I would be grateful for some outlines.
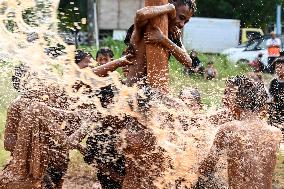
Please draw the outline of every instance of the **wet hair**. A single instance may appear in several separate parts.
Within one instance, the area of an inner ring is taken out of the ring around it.
[[[135,24],[131,25],[129,29],[127,31],[126,38],[125,36],[124,42],[128,47],[130,44],[131,37],[134,30],[134,25]]]
[[[89,56],[93,57],[92,56],[90,53],[86,52],[85,52],[82,50],[77,50],[75,53],[75,63],[78,64],[85,58],[88,56]]]
[[[241,109],[253,111],[258,111],[262,109],[265,106],[268,99],[268,95],[265,89],[264,84],[257,82],[255,82],[247,77],[243,76],[236,76],[229,78],[226,83],[228,87],[228,85],[229,85],[237,87],[236,98],[235,102],[237,107]]]
[[[23,64],[19,64],[21,65],[15,67],[14,70],[14,75],[12,77],[12,83],[14,88],[19,92],[21,91],[21,81],[25,76],[25,75],[27,72],[29,68]]]
[[[114,56],[114,53],[113,52],[110,48],[106,47],[102,47],[104,48],[100,48],[97,52],[96,55],[96,59],[97,59],[99,55],[108,56],[111,58],[115,57]]]
[[[196,9],[196,5],[195,0],[169,0],[169,3],[179,6],[184,5],[188,5],[189,9],[193,11],[194,12],[195,12],[197,8]]]

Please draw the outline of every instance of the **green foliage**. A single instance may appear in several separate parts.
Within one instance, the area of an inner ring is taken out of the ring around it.
[[[196,16],[207,17],[224,18],[233,19],[240,19],[242,22],[242,27],[260,27],[265,28],[268,23],[274,22],[275,16],[276,0],[268,0],[270,1],[262,0],[257,0],[253,1],[243,0],[198,0],[197,3],[198,10]],[[281,0],[282,4],[284,1]]]

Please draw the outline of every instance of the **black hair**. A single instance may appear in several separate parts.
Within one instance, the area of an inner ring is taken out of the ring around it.
[[[201,103],[201,95],[199,91],[197,90],[199,89],[193,88],[189,88],[187,89],[182,89],[179,94],[179,98],[181,98],[182,94],[183,96],[184,91],[188,90],[189,91],[190,91],[191,96],[197,101]]]
[[[195,12],[197,8],[196,9],[196,5],[195,0],[169,0],[169,3],[179,6],[182,5],[188,5],[189,9],[193,11],[194,12]]]
[[[265,89],[264,84],[257,82],[254,81],[244,76],[234,76],[236,77],[232,77],[227,80],[227,85],[232,85],[236,87],[237,87],[236,98],[235,102],[237,107],[246,110],[254,111],[258,111],[262,109],[265,106],[268,99],[268,95]]]
[[[130,44],[131,37],[134,30],[134,25],[135,24],[131,25],[129,29],[127,31],[126,38],[125,36],[124,42],[128,47]]]
[[[24,77],[28,70],[28,67],[23,64],[19,64],[21,65],[15,67],[14,70],[14,75],[12,77],[12,83],[14,88],[19,92],[22,90],[20,90],[21,86],[20,88],[21,83],[21,79]]]
[[[104,108],[108,107],[106,106],[111,103],[113,98],[114,98],[114,95],[116,91],[116,88],[114,86],[110,85],[100,88],[97,92],[96,90],[96,95],[100,100],[102,107]]]
[[[110,48],[106,47],[102,47],[104,48],[100,48],[97,52],[96,55],[96,59],[97,59],[99,55],[110,56],[108,57],[112,58],[114,57],[114,53],[113,52]]]
[[[75,53],[75,63],[77,64],[81,62],[82,60],[88,56],[92,56],[91,57],[93,56],[89,53],[85,52],[82,50],[77,50]]]
[[[214,65],[214,62],[212,61],[210,61],[206,64],[210,65]]]
[[[284,56],[280,56],[279,58],[276,58],[272,64],[272,65],[281,64],[279,63],[284,63]]]

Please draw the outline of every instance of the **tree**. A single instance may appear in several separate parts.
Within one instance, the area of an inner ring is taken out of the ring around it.
[[[276,3],[279,0],[253,0],[255,1],[247,0],[209,0],[211,1],[205,0],[198,0],[197,3],[198,10],[196,16],[207,17],[224,18],[233,19],[237,19],[241,20],[241,27],[257,27],[266,28],[268,23],[272,23],[275,21],[275,17]],[[281,0],[283,4],[284,0]]]

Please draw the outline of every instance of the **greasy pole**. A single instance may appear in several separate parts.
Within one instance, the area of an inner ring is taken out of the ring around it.
[[[157,44],[147,44],[146,47],[147,69],[147,81],[150,86],[159,90],[165,93],[169,93],[169,78],[168,53],[161,45]],[[168,36],[168,17],[167,15],[163,15],[153,19],[149,24],[146,31],[151,31],[154,25],[160,28],[163,33],[167,36]],[[163,5],[168,3],[168,0],[145,0],[145,6],[154,6]]]

